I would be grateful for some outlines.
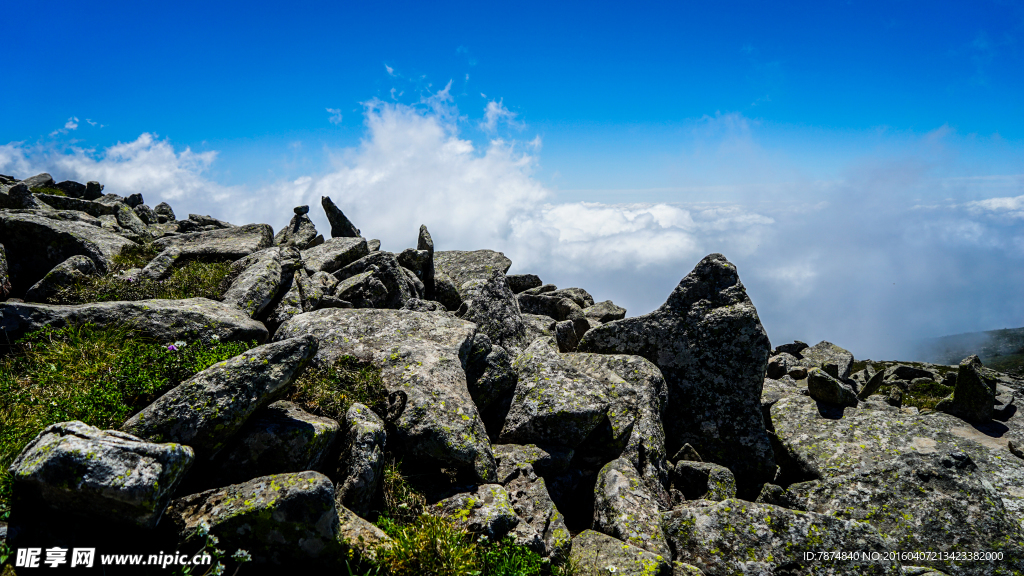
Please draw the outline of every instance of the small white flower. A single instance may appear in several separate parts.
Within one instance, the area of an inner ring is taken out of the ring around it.
[[[211,336],[211,339],[214,341],[219,341],[220,339],[218,335],[215,334]]]
[[[613,565],[610,565],[606,567],[606,568],[609,573],[613,573],[616,572],[617,568]]]
[[[220,576],[224,573],[225,569],[224,565],[218,562],[213,568],[210,573],[213,576]]]
[[[197,535],[201,537],[205,537],[209,533],[210,527],[207,521],[203,520],[198,523],[197,528]]]
[[[178,340],[180,341],[174,341],[174,345],[179,348],[185,347],[187,344],[186,342]]]
[[[219,539],[214,535],[210,534],[208,537],[208,542],[209,544],[214,546],[219,543]]]
[[[251,556],[247,551],[242,549],[238,549],[233,555],[232,558],[238,561],[243,562],[247,562],[251,560]]]

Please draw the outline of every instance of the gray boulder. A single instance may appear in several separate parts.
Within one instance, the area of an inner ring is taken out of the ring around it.
[[[233,263],[229,274],[235,277],[221,300],[225,303],[237,307],[253,318],[257,317],[273,300],[281,288],[282,280],[282,255],[280,247],[255,252]]]
[[[156,213],[159,223],[173,222],[177,219],[170,205],[165,202],[162,202],[154,207],[153,211]]]
[[[575,301],[569,298],[557,296],[549,296],[548,294],[534,295],[524,292],[516,296],[521,310],[525,313],[544,315],[559,321],[581,319],[586,318],[583,310]]]
[[[386,287],[375,275],[376,269],[372,269],[347,278],[339,283],[335,293],[336,297],[349,302],[356,308],[384,308],[387,302],[388,292]]]
[[[605,465],[598,474],[595,489],[594,514],[594,529],[630,544],[666,558],[671,558],[671,551],[662,531],[659,504],[657,498],[645,488],[645,484],[629,460],[618,458]]]
[[[26,185],[21,182],[10,187],[6,194],[0,194],[0,209],[28,209],[48,211],[53,208],[44,202],[39,195],[33,194]]]
[[[459,309],[463,302],[462,298],[457,288],[452,280],[446,274],[435,269],[434,286],[434,300],[444,305],[447,310],[454,311]]]
[[[662,556],[628,544],[612,537],[593,530],[585,530],[572,539],[571,550],[571,561],[577,568],[576,574],[583,576],[600,576],[607,575],[630,576],[674,576],[673,566],[671,562],[671,556]]]
[[[551,337],[555,336],[554,330],[556,321],[552,318],[548,316],[524,313],[522,315],[526,330],[525,337],[526,345],[528,345],[538,338]]]
[[[474,492],[462,493],[440,501],[431,507],[431,513],[450,517],[459,526],[475,534],[486,536],[493,541],[499,541],[520,523],[505,487],[497,484],[485,484],[478,487]]]
[[[182,250],[176,246],[172,246],[163,250],[148,263],[146,265],[139,274],[140,277],[153,280],[162,280],[168,278],[172,273],[175,267],[179,265],[179,261],[183,255]]]
[[[217,454],[234,434],[240,430],[252,414],[276,400],[299,375],[317,351],[317,340],[309,336],[278,341],[251,349],[238,356],[210,367],[165,394],[131,418],[121,427],[124,431],[154,441],[174,441],[189,444],[196,452],[198,458],[207,459]]]
[[[769,358],[769,360],[766,371],[766,377],[774,379],[779,379],[788,374],[797,379],[801,379],[806,377],[807,369],[803,364],[801,360],[789,353],[781,352]],[[795,373],[797,369],[801,373]]]
[[[489,337],[485,334],[478,332],[474,336],[464,363],[468,389],[473,400],[480,411],[490,436],[494,437],[502,427],[505,415],[501,410],[507,397],[514,391],[518,377],[512,366],[512,358],[504,348],[492,344]]]
[[[111,205],[83,199],[71,197],[46,194],[36,194],[37,198],[41,200],[47,205],[58,210],[70,210],[84,212],[92,216],[97,217],[108,215],[115,215],[117,211],[117,205]]]
[[[494,482],[495,465],[486,430],[468,390],[461,354],[469,349],[477,328],[474,324],[441,314],[398,310],[342,309],[335,308],[294,316],[277,330],[275,340],[305,335],[314,335],[322,343],[315,359],[320,365],[330,365],[343,356],[354,356],[381,369],[381,377],[393,401],[395,434],[396,445],[404,445],[407,457],[425,459],[460,467],[471,467],[483,482]]]
[[[564,321],[555,323],[555,340],[558,347],[558,351],[564,353],[575,352],[578,346],[578,341],[575,328],[571,320]]]
[[[54,187],[55,183],[52,177],[49,173],[40,173],[40,174],[24,179],[21,183],[30,189],[46,188],[50,188]]]
[[[336,439],[340,426],[332,419],[309,414],[296,404],[286,401],[277,401],[264,408],[253,413],[234,438],[218,455],[214,472],[219,486],[243,482],[260,476],[320,469],[324,465],[326,456]]]
[[[147,205],[141,204],[132,208],[141,221],[148,226],[157,224],[159,223],[159,219],[156,213]]]
[[[305,213],[300,214],[296,213],[292,218],[288,224],[278,232],[274,239],[274,245],[279,246],[290,246],[300,249],[304,249],[317,237],[318,233],[313,222]]]
[[[346,413],[344,422],[345,430],[344,444],[339,462],[339,479],[336,489],[336,499],[339,505],[345,507],[362,516],[368,515],[375,502],[383,476],[384,450],[387,435],[384,421],[363,404],[357,402],[352,404]]]
[[[704,500],[719,501],[736,497],[736,479],[728,468],[715,464],[703,462],[680,460],[673,465],[671,475],[673,488],[683,495],[687,500]]]
[[[392,309],[400,309],[409,299],[418,297],[406,274],[392,253],[383,251],[377,251],[361,258],[335,272],[335,275],[341,282],[358,274],[373,270],[375,278],[385,285],[387,296],[383,306]]]
[[[269,337],[266,328],[235,307],[204,298],[192,298],[180,300],[151,300],[93,303],[78,305],[51,305],[8,302],[0,304],[0,327],[12,342],[47,325],[58,328],[69,325],[92,324],[99,327],[114,326],[132,327],[142,335],[163,343],[199,338],[208,341],[215,338],[224,341],[264,341]]]
[[[562,472],[568,468],[574,454],[574,450],[551,446],[540,447],[534,444],[521,445],[513,444],[497,444],[492,447],[498,468],[498,482],[505,485],[521,470],[528,469],[541,476],[556,475]]]
[[[302,251],[302,260],[307,271],[310,275],[320,271],[332,273],[370,254],[366,242],[363,238],[340,237],[332,238],[317,246]]]
[[[95,181],[88,181],[86,184],[86,189],[83,198],[87,200],[96,200],[103,196],[102,192],[105,186]]]
[[[937,410],[948,413],[968,421],[981,423],[992,420],[996,398],[996,391],[993,383],[986,381],[979,373],[978,369],[982,364],[975,354],[960,362],[953,394],[936,405]]]
[[[845,520],[822,514],[800,512],[765,504],[758,504],[736,499],[730,499],[721,502],[676,508],[663,514],[663,526],[677,560],[695,566],[708,575],[744,574],[903,575],[901,566],[891,553],[892,549],[875,529],[864,523]],[[808,551],[855,551],[861,554],[836,558],[826,562],[816,557],[810,558],[803,554]]]
[[[259,477],[246,482],[175,499],[166,512],[178,530],[180,539],[187,543],[203,541],[196,533],[201,521],[210,526],[209,531],[219,539],[219,547],[229,551],[240,549],[249,551],[255,564],[304,565],[316,560],[333,561],[343,551],[339,541],[341,522],[334,500],[333,487],[328,477],[313,471]]]
[[[489,280],[495,271],[506,273],[511,266],[511,262],[503,253],[490,250],[477,250],[475,251],[439,251],[434,253],[434,264],[436,272],[442,272],[450,278],[461,294],[463,285],[471,280]],[[442,301],[448,308],[454,310],[447,303]]]
[[[517,544],[526,546],[540,555],[557,563],[567,558],[571,544],[571,536],[564,519],[552,500],[543,477],[538,477],[530,463],[521,463],[505,480],[504,485],[516,514],[520,521],[513,530],[513,536]]]
[[[585,317],[604,323],[616,320],[625,319],[626,309],[615,305],[611,300],[606,300],[583,308],[583,312]]]
[[[884,382],[885,371],[878,371],[871,375],[863,386],[858,395],[858,400],[865,400],[874,393],[877,392]]]
[[[554,290],[545,294],[550,297],[559,298],[566,298],[574,302],[581,310],[596,304],[593,298],[585,289],[574,287],[559,289]]]
[[[124,248],[134,244],[132,241],[94,226],[75,221],[52,219],[27,213],[0,212],[0,242],[5,246],[9,273],[14,295],[19,295],[41,279],[52,269],[72,256],[81,255],[88,257],[95,263],[98,270],[105,272],[112,266],[114,257]]]
[[[741,482],[741,493],[745,487],[751,489],[775,477],[775,460],[760,409],[760,397],[770,346],[767,336],[734,266],[720,254],[712,254],[701,261],[680,283],[661,307],[646,315],[610,322],[590,330],[580,344],[580,351],[639,355],[653,362],[662,372],[669,388],[667,411],[674,416],[666,421],[667,444],[670,451],[688,442],[707,459],[728,466]]]
[[[73,181],[67,180],[55,184],[54,187],[64,192],[68,197],[75,198],[83,198],[86,192],[86,185]]]
[[[116,219],[117,225],[127,232],[132,237],[136,239],[146,239],[152,237],[146,225],[139,217],[133,209],[124,204],[115,205],[116,210],[113,215]]]
[[[508,286],[503,273],[496,271],[489,278],[469,281],[459,289],[467,308],[459,314],[461,318],[477,324],[482,332],[488,336],[493,343],[507,350],[516,351],[525,343],[525,328],[520,310],[514,295]]]
[[[826,341],[822,341],[814,346],[803,349],[800,353],[803,364],[809,368],[820,368],[833,377],[843,381],[849,378],[854,357],[850,352],[836,345]]]
[[[6,255],[6,250],[2,244],[0,244],[0,298],[6,298],[11,293],[12,288],[8,271],[8,267]]]
[[[506,279],[512,292],[516,294],[532,288],[538,287],[543,284],[537,275],[530,274],[518,274],[514,275],[507,275]]]
[[[273,242],[273,232],[271,226],[264,224],[250,224],[242,226],[169,236],[165,236],[154,241],[154,245],[162,250],[171,247],[178,247],[183,255],[213,258],[222,258],[236,260],[263,249],[271,247]]]
[[[97,273],[95,263],[90,258],[80,255],[71,257],[55,267],[25,293],[25,300],[32,302],[44,302],[59,289],[70,285],[78,280]]]
[[[822,369],[816,367],[808,369],[807,380],[808,392],[810,397],[818,401],[839,406],[856,406],[858,402],[857,394],[850,386],[838,380],[833,376]]]
[[[154,444],[122,432],[111,430],[104,431],[77,421],[49,425],[28,444],[10,467],[10,474],[19,496],[64,512],[90,516],[101,519],[130,523],[147,528],[153,528],[160,519],[177,485],[192,464],[193,454],[191,448],[174,443]]]
[[[360,230],[353,225],[340,209],[334,203],[328,196],[322,196],[322,204],[331,227],[331,236],[335,238],[342,237],[361,237]]]

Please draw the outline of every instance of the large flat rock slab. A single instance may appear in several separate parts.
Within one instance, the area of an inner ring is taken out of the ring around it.
[[[162,237],[153,243],[161,249],[175,247],[179,249],[182,255],[213,258],[238,259],[273,245],[273,230],[268,224],[249,224],[240,226],[209,231],[197,232]]]
[[[474,251],[442,251],[434,252],[434,264],[435,270],[446,274],[461,293],[463,284],[471,280],[489,280],[495,271],[506,273],[511,266],[511,261],[502,253],[491,250],[483,249]]]

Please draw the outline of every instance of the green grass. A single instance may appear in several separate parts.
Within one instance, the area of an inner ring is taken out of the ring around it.
[[[1024,350],[1021,350],[1014,354],[995,357],[988,360],[986,366],[995,370],[1020,377],[1024,376]]]
[[[45,187],[41,188],[33,189],[31,193],[39,194],[43,194],[59,196],[67,196],[65,192],[57,188],[51,187]]]
[[[367,406],[383,419],[386,415],[388,407],[388,395],[381,377],[380,369],[350,356],[344,356],[328,367],[318,366],[310,367],[294,383],[288,399],[303,406],[309,412],[334,419],[340,422],[344,420],[344,416],[353,402],[358,402]]]
[[[234,342],[229,343],[192,341],[174,351],[169,351],[166,343],[147,340],[124,328],[101,329],[87,326],[45,329],[26,336],[5,356],[0,359],[0,520],[8,514],[12,487],[8,467],[29,441],[48,425],[59,422],[77,420],[102,429],[118,429],[129,417],[168,390],[213,364],[235,356],[257,344]]]
[[[134,301],[152,299],[181,299],[201,297],[217,300],[222,298],[227,288],[224,281],[230,270],[231,262],[206,262],[194,260],[174,269],[170,276],[164,280],[155,280],[135,278],[130,280],[110,274],[102,276],[90,276],[79,279],[72,284],[57,291],[47,301],[53,304],[80,304],[92,302],[125,301]]]
[[[151,261],[154,257],[160,253],[160,249],[151,241],[147,241],[140,244],[131,244],[122,248],[118,255],[113,258],[113,268],[110,272],[118,272],[134,268],[142,268]]]

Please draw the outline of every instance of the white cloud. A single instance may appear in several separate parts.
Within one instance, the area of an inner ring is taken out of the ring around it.
[[[494,132],[499,122],[503,122],[511,127],[520,129],[524,127],[521,123],[514,121],[517,114],[508,110],[503,104],[503,100],[497,102],[492,100],[488,102],[485,108],[484,120],[480,124],[481,128],[488,132]]]
[[[339,125],[342,123],[343,115],[339,109],[326,108],[326,110],[330,115],[329,120],[331,124]]]
[[[65,134],[78,128],[79,119],[73,116],[68,119],[65,124],[63,128],[54,131],[50,133],[50,136],[55,136],[61,134]]]
[[[394,71],[394,69],[386,64],[385,63],[385,68],[388,74],[392,76],[395,76]]]
[[[1024,195],[1014,197],[1001,197],[969,202],[967,206],[973,213],[987,212],[1014,218],[1024,219]]]

